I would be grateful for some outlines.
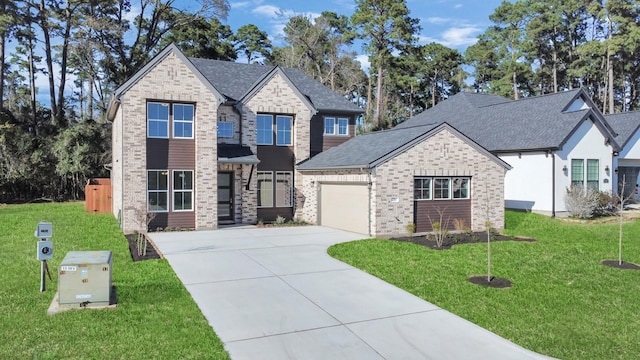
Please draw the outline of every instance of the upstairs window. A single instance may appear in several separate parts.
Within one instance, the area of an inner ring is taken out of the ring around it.
[[[153,138],[169,138],[169,104],[165,103],[149,102],[147,105],[147,123],[148,137]]]
[[[276,117],[276,145],[281,146],[288,146],[292,145],[292,117],[288,116],[282,116],[280,115]]]
[[[326,117],[324,120],[324,135],[341,135],[345,136],[348,135],[348,128],[349,118],[342,118]]]
[[[190,104],[173,104],[173,138],[193,138],[193,130],[194,110],[194,106]]]
[[[259,114],[256,121],[257,123],[257,145],[273,145],[273,116],[269,115]]]
[[[218,122],[217,132],[217,136],[220,138],[232,138],[234,134],[234,130],[233,123],[231,122],[222,121]]]
[[[195,106],[192,104],[173,104],[161,102],[147,102],[147,137],[152,138],[167,138],[171,137],[175,138],[192,139],[194,126],[194,110]],[[170,134],[170,128],[172,131]]]

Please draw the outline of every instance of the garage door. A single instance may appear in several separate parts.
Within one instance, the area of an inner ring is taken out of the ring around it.
[[[363,234],[369,234],[369,222],[368,185],[364,184],[350,184],[343,183],[339,184],[322,184],[320,191],[319,211],[320,217],[319,221],[320,225],[341,229]]]

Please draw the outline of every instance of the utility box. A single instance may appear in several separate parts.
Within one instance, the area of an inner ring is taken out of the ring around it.
[[[109,305],[111,297],[112,285],[112,255],[111,251],[72,251],[67,253],[59,267],[58,286],[58,301],[60,305],[78,305],[83,306],[92,305]]]

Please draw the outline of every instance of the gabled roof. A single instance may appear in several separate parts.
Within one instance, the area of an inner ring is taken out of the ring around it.
[[[192,58],[188,58],[172,43],[159,53],[140,70],[116,90],[111,99],[108,111],[108,118],[112,121],[118,106],[119,97],[123,94],[170,54],[176,54],[205,85],[214,95],[219,102],[234,104],[250,96],[275,74],[280,74],[291,86],[301,99],[312,111],[335,112],[361,114],[364,110],[297,69],[251,64],[245,64],[226,61]]]
[[[514,101],[499,96],[470,93],[460,93],[397,126],[399,128],[407,128],[424,124],[446,122],[476,141],[482,146],[492,152],[533,151],[540,150],[559,150],[575,131],[581,123],[591,118],[606,138],[612,142],[612,146],[616,148],[617,144],[614,140],[615,133],[582,89],[568,91],[523,99]],[[577,98],[585,102],[588,107],[575,111],[566,111]]]
[[[275,70],[279,71],[308,102],[318,111],[336,111],[362,114],[363,110],[301,71],[297,69],[285,68],[255,64],[244,64],[217,60],[188,58],[193,64],[207,79],[211,84],[224,94],[227,100],[232,102],[239,101],[253,91]]]
[[[606,115],[604,116],[607,122],[608,122],[618,135],[615,139],[620,146],[624,148],[628,142],[640,127],[640,111],[629,112]]]
[[[511,168],[508,164],[496,157],[448,124],[442,123],[438,124],[427,124],[403,129],[399,128],[384,131],[380,131],[357,136],[342,144],[321,153],[297,165],[297,169],[302,171],[309,170],[348,169],[371,169],[387,161],[410,148],[445,129],[451,132],[474,148],[492,159],[507,169]]]

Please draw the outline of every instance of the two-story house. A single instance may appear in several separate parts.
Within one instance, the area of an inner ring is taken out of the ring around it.
[[[278,215],[288,219],[300,217],[305,199],[301,192],[302,178],[294,169],[295,164],[327,149],[340,144],[355,135],[355,120],[363,111],[344,98],[298,70],[278,67],[191,58],[187,58],[175,45],[170,45],[159,53],[145,66],[114,92],[108,110],[108,117],[112,124],[112,168],[113,210],[125,233],[145,228],[144,217],[148,212],[155,215],[149,227],[210,229],[233,223],[254,224],[259,221],[273,221]]]

